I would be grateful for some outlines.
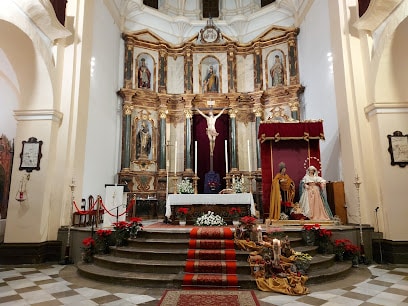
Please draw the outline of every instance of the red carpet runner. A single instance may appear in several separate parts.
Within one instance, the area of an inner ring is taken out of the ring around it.
[[[198,228],[193,228],[190,233],[190,239],[183,283],[183,288],[187,289],[198,288],[238,288],[238,279],[236,273],[236,261],[233,237],[233,233],[230,228],[214,227],[202,227]]]

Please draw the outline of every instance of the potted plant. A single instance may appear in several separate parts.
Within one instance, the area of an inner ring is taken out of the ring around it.
[[[183,207],[179,207],[181,208],[178,208],[177,212],[177,216],[179,220],[179,224],[183,226],[186,225],[186,216],[188,212],[188,208]]]
[[[227,225],[226,223],[221,216],[217,215],[213,212],[212,211],[208,211],[205,215],[204,213],[201,217],[198,217],[195,223],[195,225],[200,226],[223,226]]]
[[[240,218],[241,209],[238,207],[233,207],[229,209],[229,214],[231,217],[233,225],[235,226],[239,225],[239,216]]]
[[[320,253],[324,254],[328,253],[331,242],[332,231],[322,228],[321,227],[318,231],[317,239]]]
[[[125,221],[121,221],[117,222],[114,222],[113,224],[115,231],[116,246],[122,246],[126,244],[127,238],[129,238],[129,228],[131,224]]]
[[[111,240],[112,230],[108,229],[100,229],[96,231],[96,249],[97,253],[101,254],[105,254],[109,253],[109,247],[111,244]]]
[[[257,220],[255,217],[249,216],[245,216],[240,219],[241,226],[240,224],[239,232],[243,239],[248,239],[252,241],[257,241],[257,235],[255,225],[257,224]]]
[[[320,229],[320,224],[316,224],[304,224],[302,230],[302,237],[307,246],[313,246],[315,243],[317,234]]]
[[[130,219],[131,226],[130,224],[129,231],[130,237],[131,239],[135,239],[137,237],[137,233],[142,230],[143,230],[143,226],[141,222],[142,222],[142,218],[136,217],[134,217]]]
[[[294,252],[295,258],[295,264],[298,270],[301,274],[306,274],[307,270],[309,269],[312,258],[309,254],[301,252]]]
[[[192,194],[194,193],[194,189],[192,183],[187,179],[182,179],[180,183],[177,184],[177,190],[179,194]]]
[[[82,258],[83,262],[88,263],[92,262],[93,258],[94,253],[95,255],[95,241],[92,237],[88,237],[84,239],[83,238],[82,245],[83,243],[82,250]]]
[[[346,245],[345,246],[345,258],[351,259],[353,267],[358,267],[359,263],[360,247],[351,243]]]

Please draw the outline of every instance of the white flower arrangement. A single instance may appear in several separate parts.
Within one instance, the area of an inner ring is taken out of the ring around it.
[[[244,178],[243,176],[235,178],[235,176],[233,176],[232,181],[231,189],[233,189],[235,193],[244,193],[246,192],[246,188],[244,184]]]
[[[213,212],[212,211],[208,211],[207,214],[205,214],[200,217],[198,217],[195,223],[196,226],[226,226],[227,224],[221,216],[217,215]]]
[[[193,194],[194,192],[193,186],[191,182],[187,179],[182,179],[180,183],[177,184],[177,187],[178,193],[187,194]]]

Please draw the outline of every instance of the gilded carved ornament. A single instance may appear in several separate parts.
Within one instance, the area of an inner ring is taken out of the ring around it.
[[[234,109],[230,109],[229,112],[230,118],[236,118],[236,116],[238,112],[238,111]]]
[[[131,115],[134,108],[134,106],[129,102],[124,102],[123,109],[124,115]]]
[[[185,116],[185,117],[191,119],[193,115],[193,113],[191,109],[186,109],[184,110]]]
[[[263,111],[264,110],[260,107],[256,108],[252,111],[254,112],[256,117],[262,117]]]
[[[168,112],[168,110],[166,109],[160,109],[159,111],[159,115],[160,119],[166,119]]]
[[[289,102],[289,106],[291,111],[294,112],[299,110],[299,101],[295,100],[297,101],[291,102]]]

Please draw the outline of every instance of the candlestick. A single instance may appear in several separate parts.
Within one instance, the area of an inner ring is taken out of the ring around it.
[[[195,173],[197,177],[197,141],[195,141]]]
[[[248,171],[251,172],[251,161],[250,148],[249,139],[247,140],[248,156]]]
[[[177,168],[177,141],[175,141],[175,156],[174,169],[174,173],[176,176]]]
[[[227,140],[225,140],[225,161],[226,173],[228,173],[228,149]]]

